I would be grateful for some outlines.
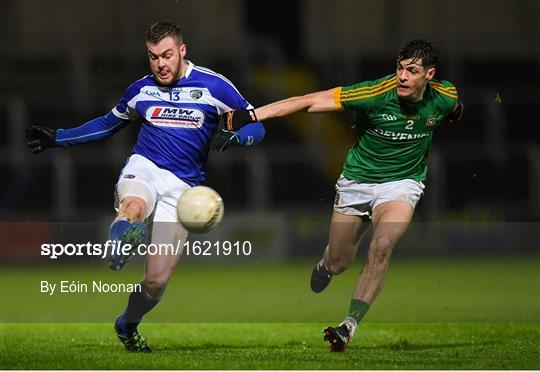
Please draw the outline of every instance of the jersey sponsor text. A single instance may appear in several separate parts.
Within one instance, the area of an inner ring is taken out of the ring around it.
[[[189,129],[198,129],[202,127],[204,120],[204,113],[199,110],[191,108],[187,108],[164,106],[152,106],[147,110],[146,117],[147,121],[156,126]]]
[[[380,136],[394,140],[413,140],[423,138],[431,135],[431,133],[402,133],[385,130],[379,128],[375,128],[371,130],[368,130],[373,133]]]

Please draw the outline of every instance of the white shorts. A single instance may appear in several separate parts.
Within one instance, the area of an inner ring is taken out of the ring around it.
[[[170,171],[157,167],[154,163],[142,156],[137,154],[131,155],[121,173],[116,186],[116,190],[119,202],[128,196],[136,196],[141,198],[146,201],[147,209],[145,218],[147,218],[154,212],[153,222],[178,222],[177,213],[177,201],[181,194],[191,186],[181,180]]]
[[[380,183],[361,183],[357,181],[350,180],[341,175],[336,184],[336,196],[334,206],[334,210],[339,213],[347,215],[367,216],[370,217],[373,209],[384,202],[393,201],[404,201],[409,203],[414,209],[423,194],[424,183],[410,179]]]

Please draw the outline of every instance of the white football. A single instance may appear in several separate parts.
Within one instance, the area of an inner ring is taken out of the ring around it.
[[[177,212],[179,221],[189,232],[196,233],[204,233],[209,231],[216,227],[223,218],[224,210],[223,200],[217,192],[211,188],[206,186],[195,186],[185,191],[180,197],[177,204]]]

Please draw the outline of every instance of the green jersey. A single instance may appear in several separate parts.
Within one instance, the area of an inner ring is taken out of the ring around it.
[[[456,88],[447,81],[429,81],[422,101],[414,103],[401,99],[397,94],[397,82],[396,75],[392,74],[381,79],[363,82],[347,87],[338,87],[335,91],[335,99],[336,107],[356,111],[356,124],[360,131],[360,137],[349,152],[344,165],[343,175],[347,178],[365,183],[380,183],[405,179],[420,181],[426,180],[427,170],[427,156],[432,140],[433,130],[453,111],[458,99]]]

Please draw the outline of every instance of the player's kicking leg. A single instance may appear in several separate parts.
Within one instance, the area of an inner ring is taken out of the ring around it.
[[[156,255],[151,255],[147,257],[144,280],[141,283],[142,290],[138,292],[134,292],[130,295],[127,306],[123,313],[116,319],[114,327],[119,339],[124,345],[126,350],[136,352],[150,352],[151,350],[143,336],[138,332],[138,327],[144,315],[154,308],[160,301],[165,290],[167,284],[176,266],[180,259],[180,252],[168,250]],[[164,222],[154,222],[152,232],[152,242],[158,246],[164,243],[173,244],[181,247],[187,237],[187,232],[176,223]],[[175,244],[180,241],[179,245]]]
[[[331,351],[336,352],[344,351],[354,334],[358,324],[364,316],[382,288],[385,279],[387,275],[390,256],[396,243],[405,232],[411,220],[414,210],[409,202],[395,201],[390,201],[378,205],[373,211],[373,224],[374,228],[373,235],[369,248],[367,261],[361,273],[355,288],[354,294],[350,304],[348,315],[338,327],[327,327],[323,334],[324,339],[330,343]]]
[[[347,269],[353,261],[357,252],[359,242],[364,232],[370,224],[367,218],[356,215],[347,215],[334,211],[332,217],[329,238],[329,243],[325,250],[323,257],[315,267],[312,272],[310,285],[313,292],[318,293],[323,291],[329,284],[333,276],[341,273]]]
[[[109,240],[120,242],[121,247],[129,244],[131,248],[128,253],[118,249],[110,253],[108,260],[109,267],[114,270],[120,270],[126,263],[132,255],[132,249],[138,246],[145,241],[148,231],[147,226],[144,220],[146,216],[147,207],[145,199],[135,196],[126,196],[120,202],[118,216],[112,223],[109,230]]]
[[[120,241],[121,246],[129,245],[133,250],[145,241],[148,231],[145,221],[152,213],[158,196],[158,191],[156,188],[159,183],[155,180],[161,177],[160,170],[151,162],[142,156],[134,154],[129,159],[126,165],[122,170],[116,186],[116,199],[118,203],[115,207],[118,213],[117,217],[113,222],[109,230],[109,239],[115,241]],[[109,267],[114,270],[120,270],[132,255],[132,251],[124,253],[123,250],[116,250],[109,255],[108,260]]]

